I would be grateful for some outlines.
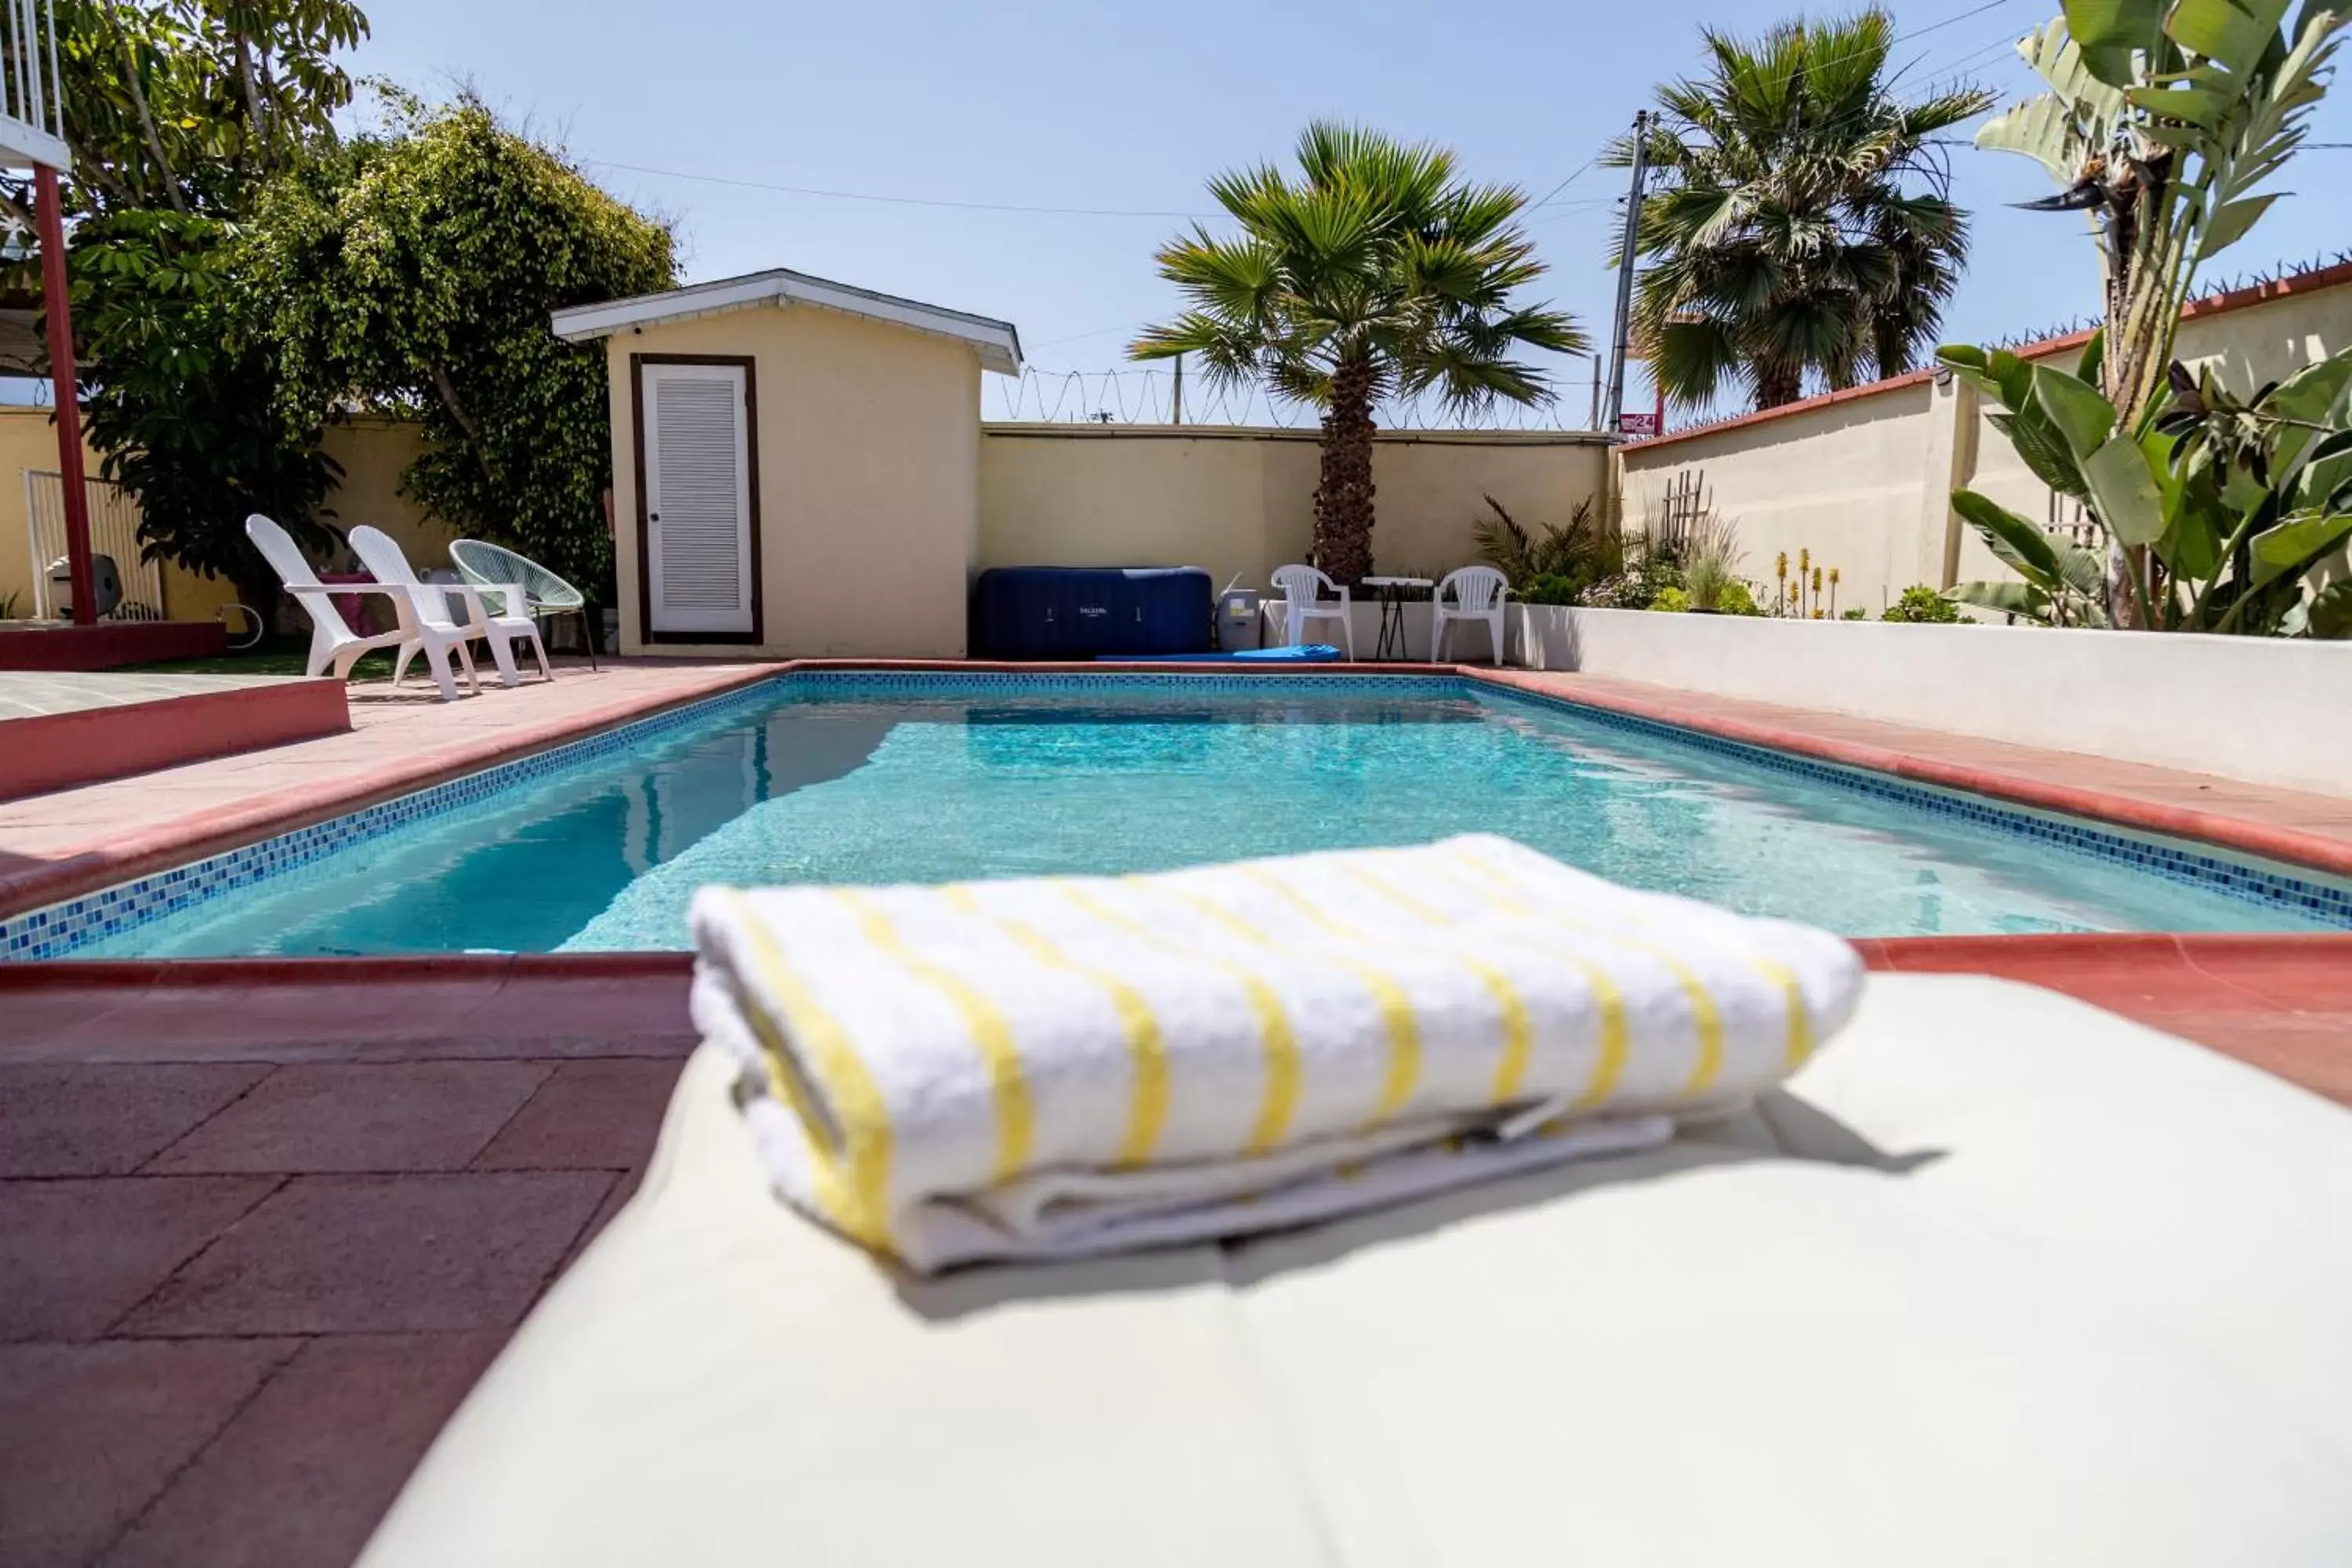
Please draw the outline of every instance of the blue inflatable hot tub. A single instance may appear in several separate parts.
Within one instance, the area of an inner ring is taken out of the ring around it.
[[[973,657],[1003,659],[1093,659],[1105,655],[1160,656],[1210,651],[1213,622],[1213,587],[1208,573],[1201,568],[1076,568],[1019,567],[982,571],[973,590],[971,637]]]

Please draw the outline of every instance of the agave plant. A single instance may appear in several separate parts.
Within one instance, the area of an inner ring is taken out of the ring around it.
[[[2011,353],[1946,350],[1947,362],[2000,405],[1995,416],[2036,473],[2059,492],[2081,499],[2113,540],[2127,547],[2126,586],[2137,625],[2158,629],[2338,637],[2352,636],[2352,579],[2317,586],[2321,569],[2352,535],[2352,349],[2320,361],[2240,399],[2208,371],[2195,377],[2176,362],[2139,426],[2131,427],[2096,384],[2103,347],[2096,336],[2077,370],[2026,363]],[[2105,570],[2092,552],[2046,536],[2038,526],[1972,490],[1955,491],[1954,506],[2023,582],[1963,584],[1952,597],[2054,625],[2104,625]]]
[[[2166,384],[2178,322],[2200,265],[2243,237],[2278,195],[2257,191],[2300,147],[2327,67],[2352,11],[2311,1],[2288,23],[2291,0],[2064,0],[2063,13],[2018,47],[2051,90],[1987,123],[1976,136],[1979,147],[2022,153],[2040,161],[2064,188],[2031,207],[2092,213],[2098,226],[2105,300],[2105,350],[2088,383],[2112,412],[2115,428],[2137,440]],[[2147,625],[2150,544],[2113,528],[2103,587],[2108,615],[2118,625]]]

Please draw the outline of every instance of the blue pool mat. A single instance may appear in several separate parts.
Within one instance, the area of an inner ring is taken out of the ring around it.
[[[1169,655],[1097,655],[1097,662],[1135,663],[1247,664],[1306,664],[1336,662],[1342,657],[1335,646],[1318,644],[1226,652]]]

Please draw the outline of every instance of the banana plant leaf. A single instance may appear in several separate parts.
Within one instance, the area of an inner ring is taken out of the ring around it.
[[[2077,463],[2086,462],[2106,442],[2115,430],[2116,409],[2096,388],[2067,372],[2047,364],[2037,364],[2032,368],[2031,382],[2034,402],[2058,430]]]
[[[2352,513],[2294,517],[2256,536],[2252,542],[2252,584],[2259,588],[2283,577],[2309,570],[2352,536]]]
[[[1960,584],[1947,591],[1944,596],[1955,602],[1982,607],[2043,624],[2052,624],[2054,618],[2050,594],[2029,583],[1977,581]]]
[[[2134,82],[2134,51],[2153,51],[2161,43],[2165,0],[2066,0],[2063,7],[2066,26],[2081,51],[2084,64],[2100,81],[2118,88]]]
[[[2135,546],[2154,545],[2165,535],[2167,521],[2161,495],[2145,453],[2127,432],[2109,437],[2081,466],[2100,521],[2124,544]]]
[[[2040,527],[1979,493],[1962,489],[1952,492],[1952,507],[1979,532],[1999,557],[2029,580],[2045,587],[2055,587],[2063,582],[2061,565],[2051,540]]]

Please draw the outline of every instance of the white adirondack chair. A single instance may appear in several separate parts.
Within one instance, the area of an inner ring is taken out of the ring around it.
[[[1279,567],[1271,575],[1272,583],[1282,593],[1285,609],[1285,645],[1303,646],[1307,623],[1316,620],[1339,621],[1349,659],[1355,659],[1349,590],[1312,565],[1298,563]],[[1337,602],[1322,602],[1318,595],[1326,590],[1334,595]]]
[[[534,652],[543,679],[553,679],[536,621],[521,612],[527,601],[517,584],[425,584],[418,578],[395,541],[373,527],[362,526],[351,531],[350,542],[362,563],[378,581],[396,584],[408,590],[421,634],[404,642],[394,666],[394,686],[400,685],[411,659],[420,651],[430,656],[431,646],[422,628],[439,628],[441,635],[488,639],[502,685],[511,688],[520,684],[512,646],[521,641]],[[489,614],[484,603],[484,594],[496,594],[517,613]],[[447,595],[457,595],[467,606],[467,619],[460,624],[450,617],[447,602]]]
[[[1505,598],[1508,592],[1507,577],[1492,566],[1475,565],[1456,569],[1440,582],[1433,593],[1430,662],[1439,662],[1447,626],[1454,622],[1483,621],[1489,628],[1494,661],[1498,667],[1505,661]],[[1450,591],[1454,598],[1454,607],[1448,609],[1446,600]]]
[[[306,673],[314,678],[331,671],[337,679],[347,679],[357,660],[370,649],[401,647],[414,639],[425,648],[445,699],[454,700],[457,693],[446,661],[449,649],[455,647],[476,690],[479,683],[462,634],[446,635],[418,624],[410,594],[402,586],[383,582],[330,585],[322,584],[285,529],[258,512],[247,518],[245,530],[289,593],[309,616],[314,626]],[[373,593],[387,595],[400,621],[396,630],[365,636],[352,631],[334,605],[336,595]]]

